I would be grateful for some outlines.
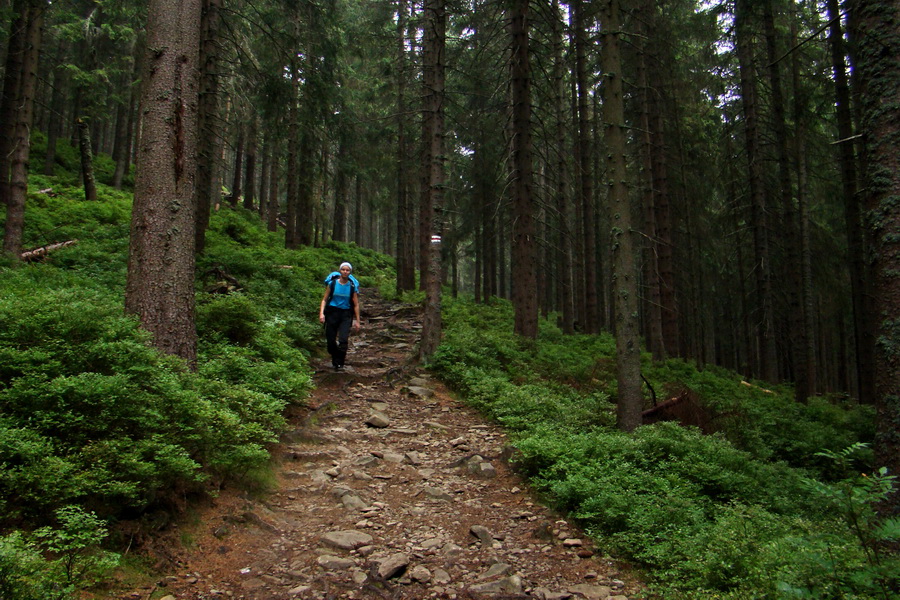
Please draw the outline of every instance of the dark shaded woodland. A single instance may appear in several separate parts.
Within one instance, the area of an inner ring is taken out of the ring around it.
[[[174,190],[174,201],[191,204],[179,229],[194,227],[190,253],[202,251],[210,211],[230,206],[258,212],[271,230],[283,229],[287,248],[347,240],[397,256],[398,291],[428,289],[429,307],[440,307],[440,279],[453,294],[510,298],[516,309],[516,333],[536,336],[538,315],[552,315],[566,332],[616,331],[637,358],[638,341],[657,359],[674,357],[731,368],[749,377],[794,384],[798,401],[820,394],[845,395],[869,404],[890,391],[876,381],[896,379],[893,356],[876,358],[876,344],[899,301],[882,293],[890,283],[894,214],[880,202],[897,191],[888,166],[896,162],[895,123],[876,100],[896,91],[882,48],[896,48],[895,4],[858,0],[728,0],[495,1],[207,0],[180,4],[190,31],[180,33],[178,95],[163,118],[180,149],[173,177],[196,181],[195,194]],[[87,199],[93,180],[141,192],[142,149],[155,134],[145,116],[163,92],[148,93],[164,49],[154,37],[153,9],[144,2],[5,0],[2,4],[3,93],[0,118],[6,253],[19,255],[28,170],[52,172],[68,146],[79,150]],[[100,174],[91,154],[113,157]],[[440,331],[439,312],[425,332]],[[426,358],[439,339],[427,337]],[[190,359],[191,350],[171,350]]]

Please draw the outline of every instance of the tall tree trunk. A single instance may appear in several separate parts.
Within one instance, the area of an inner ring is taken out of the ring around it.
[[[799,59],[799,53],[792,54],[792,86],[794,90],[793,116],[796,129],[794,150],[797,173],[797,196],[799,217],[802,311],[804,324],[803,329],[804,336],[802,340],[804,359],[806,366],[805,378],[797,377],[797,397],[806,397],[814,395],[818,392],[818,362],[816,352],[814,293],[812,270],[812,254],[810,240],[811,219],[809,209],[806,140],[808,101],[806,92],[802,89]],[[797,23],[799,18],[796,13],[800,7],[794,2],[794,14],[791,23],[791,47],[796,47],[798,43]]]
[[[839,16],[840,12],[837,0],[827,0],[828,16],[831,21],[829,40],[831,45],[833,73],[835,86],[835,105],[839,140],[837,146],[841,177],[844,212],[848,245],[849,263],[854,330],[855,363],[858,389],[856,394],[863,402],[871,402],[874,397],[874,358],[875,344],[868,319],[871,308],[868,304],[871,293],[865,257],[866,251],[863,231],[861,199],[857,186],[857,164],[854,149],[854,134],[850,95],[845,59],[844,36]]]
[[[47,145],[44,160],[43,174],[52,176],[55,171],[57,142],[62,130],[65,91],[68,84],[66,72],[61,66],[58,66],[52,69],[53,78],[51,99],[47,129]],[[56,65],[63,65],[68,43],[63,40],[58,40],[55,61]]]
[[[202,254],[205,247],[205,233],[208,228],[212,206],[219,201],[221,192],[216,185],[216,157],[219,146],[216,122],[218,118],[218,91],[219,81],[218,66],[219,52],[218,37],[222,0],[202,0],[201,37],[199,66],[200,70],[200,87],[198,107],[197,183],[195,193],[195,201],[197,214],[195,235],[196,241],[195,251]]]
[[[564,333],[573,334],[575,318],[572,283],[572,255],[570,221],[571,210],[567,180],[568,176],[566,142],[566,123],[565,118],[567,101],[564,58],[563,53],[563,24],[558,0],[553,0],[553,42],[554,116],[556,124],[555,140],[556,162],[555,169],[551,167],[557,216],[557,229],[556,244],[557,300],[561,316],[561,327]]]
[[[133,91],[136,86],[131,83],[137,80],[135,66],[137,62],[135,53],[139,44],[132,44],[133,48],[130,60],[132,67],[132,73],[125,71],[120,75],[118,86],[121,90],[129,92],[116,103],[116,115],[114,133],[112,159],[115,164],[113,176],[113,186],[117,189],[121,189],[127,167],[130,163],[130,141],[129,130],[133,123],[132,117],[134,105],[133,99],[134,95]]]
[[[422,225],[430,237],[427,251],[428,267],[423,273],[426,281],[426,302],[419,356],[420,360],[428,361],[440,344],[442,323],[441,316],[441,236],[443,232],[443,189],[445,180],[444,165],[444,110],[446,9],[444,0],[425,0],[424,6],[425,28],[423,43],[423,80],[426,92],[423,119],[425,123],[423,141],[428,150],[423,153],[429,161],[424,201],[430,205],[430,210],[423,209],[422,214],[431,214],[431,223],[423,222]]]
[[[875,404],[877,416],[875,446],[876,462],[894,475],[900,472],[900,280],[897,276],[897,267],[900,263],[900,207],[897,201],[900,196],[900,63],[896,60],[900,53],[900,5],[896,2],[858,0],[854,7],[858,33],[857,67],[860,80],[865,86],[861,93],[863,104],[861,129],[868,152],[868,170],[864,177],[868,188],[867,220],[872,248],[873,266],[874,330],[879,343],[875,347]],[[880,512],[885,516],[900,516],[900,494],[895,492],[885,500]]]
[[[641,182],[643,189],[641,193],[644,217],[643,275],[644,297],[643,319],[647,347],[656,361],[666,359],[666,350],[662,335],[662,318],[657,236],[653,161],[654,151],[651,130],[651,96],[654,92],[650,87],[648,73],[648,48],[645,44],[639,55],[638,89],[640,108],[640,133],[641,145],[640,149],[643,177]],[[649,3],[641,3],[641,22],[649,23],[652,8]],[[646,30],[641,30],[641,35],[646,36]]]
[[[341,139],[336,166],[336,176],[333,226],[331,234],[333,240],[340,241],[347,241],[348,206],[349,184],[346,165],[348,158],[347,140]]]
[[[531,82],[529,44],[528,0],[517,0],[513,5],[510,17],[510,31],[512,40],[511,67],[513,146],[512,152],[513,176],[512,184],[513,204],[513,271],[516,275],[513,281],[513,305],[515,310],[514,329],[517,334],[530,338],[537,338],[538,309],[537,298],[535,203],[533,197],[531,123]]]
[[[593,191],[591,129],[591,121],[587,75],[587,26],[585,16],[585,0],[574,0],[572,7],[575,24],[575,65],[577,96],[578,142],[577,182],[582,213],[581,223],[583,228],[584,260],[579,271],[579,280],[584,281],[579,292],[584,295],[585,309],[583,328],[585,333],[600,333],[600,318],[598,304],[595,213]]]
[[[396,56],[397,116],[396,122],[397,132],[396,164],[397,208],[397,255],[396,259],[397,271],[397,293],[415,289],[417,227],[413,203],[411,200],[409,187],[408,138],[406,124],[407,118],[407,80],[409,73],[407,50],[408,0],[397,0],[397,52]]]
[[[316,142],[311,126],[307,124],[301,136],[298,175],[298,205],[296,218],[297,244],[304,246],[311,246],[314,242],[313,234],[315,218],[313,196],[313,188],[316,168],[312,159],[316,152]]]
[[[634,239],[630,201],[626,181],[627,176],[625,155],[626,149],[622,66],[619,47],[620,23],[620,9],[618,0],[605,0],[603,4],[601,66],[604,78],[601,90],[603,97],[603,118],[607,151],[607,184],[612,244],[612,261],[616,348],[617,352],[616,366],[618,387],[617,394],[617,426],[624,431],[632,431],[641,424],[642,401],[641,384],[639,319],[637,270],[635,263],[637,248]]]
[[[272,144],[272,151],[271,170],[269,178],[269,193],[267,199],[267,230],[271,232],[277,231],[277,227],[279,214],[279,204],[278,200],[279,188],[279,172],[280,160],[279,156],[280,144],[276,142]]]
[[[24,230],[24,211],[27,192],[28,171],[30,151],[30,135],[33,117],[34,99],[37,82],[37,73],[42,35],[43,21],[47,5],[41,0],[32,0],[24,9],[26,15],[25,24],[25,37],[16,104],[18,108],[15,121],[15,129],[10,162],[9,192],[3,251],[18,258],[22,248],[22,241]]]
[[[781,277],[780,295],[787,298],[787,340],[789,348],[785,362],[792,367],[795,382],[801,380],[806,381],[807,366],[804,351],[805,325],[801,307],[802,269],[796,268],[800,263],[800,243],[799,222],[793,194],[786,111],[786,100],[783,89],[773,6],[772,0],[766,0],[763,4],[763,19],[767,53],[768,71],[772,100],[772,122],[775,132],[775,144],[778,167],[778,188],[780,195],[783,222],[781,227],[784,252],[781,263],[778,267]],[[801,393],[796,396],[798,400],[805,402],[809,393],[803,388]],[[796,389],[801,392],[802,385]]]
[[[263,134],[264,138],[261,151],[262,158],[259,170],[259,200],[257,210],[260,220],[265,223],[267,218],[269,177],[270,173],[271,149],[271,142],[268,135]]]
[[[299,157],[299,139],[300,135],[299,112],[299,68],[294,58],[291,62],[291,98],[288,110],[288,147],[286,177],[286,220],[285,243],[287,249],[297,249],[299,241],[297,227],[297,220],[299,197],[297,169]]]
[[[89,126],[89,124],[80,119],[77,124],[79,132],[79,145],[81,161],[81,174],[85,197],[87,201],[97,201],[97,191],[93,168],[93,154],[92,150]]]
[[[254,210],[255,204],[255,191],[256,175],[258,124],[258,120],[254,114],[249,120],[249,122],[246,145],[244,171],[244,190],[243,207],[248,210]]]
[[[233,164],[231,193],[228,198],[229,203],[232,207],[236,208],[243,193],[242,184],[243,179],[242,176],[244,157],[245,143],[245,132],[243,123],[238,123],[238,135],[235,147],[234,160]]]
[[[3,239],[3,250],[17,258],[22,250],[22,238],[25,227],[25,199],[28,194],[28,161],[31,148],[31,125],[34,114],[34,95],[37,88],[37,73],[44,22],[44,16],[47,6],[42,0],[31,0],[25,8],[25,42],[23,46],[21,73],[18,79],[16,124],[10,159],[9,194],[6,216],[5,235]]]
[[[750,26],[751,16],[751,0],[736,0],[735,17],[736,43],[739,62],[741,94],[745,124],[745,140],[748,165],[748,184],[750,192],[754,238],[757,308],[757,359],[755,373],[766,380],[773,381],[777,380],[771,269],[768,235],[767,202],[763,179],[758,110],[758,97]]]
[[[10,159],[15,142],[20,92],[27,36],[29,8],[29,0],[16,0],[12,8],[16,16],[10,27],[3,84],[3,95],[0,101],[0,206],[9,207],[11,191],[10,184]],[[6,229],[19,227],[17,220],[11,223],[7,220]],[[13,215],[14,219],[24,218],[24,211],[22,216]],[[20,245],[21,241],[13,241],[14,246]],[[21,231],[17,234],[13,230],[13,235],[21,236]]]
[[[195,226],[194,193],[196,170],[199,39],[202,0],[149,0],[147,27],[147,54],[144,62],[141,147],[138,154],[124,307],[128,313],[137,315],[142,326],[153,335],[153,344],[163,352],[179,356],[192,365],[196,363],[197,339],[194,314]]]

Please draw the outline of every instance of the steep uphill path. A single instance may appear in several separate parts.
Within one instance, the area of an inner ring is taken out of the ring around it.
[[[627,568],[593,550],[582,532],[538,503],[504,459],[508,444],[502,431],[453,398],[441,384],[408,364],[422,326],[418,307],[385,303],[370,292],[363,295],[363,330],[351,340],[347,372],[335,373],[327,360],[319,361],[309,408],[293,416],[279,449],[276,489],[261,499],[226,491],[200,513],[194,524],[170,531],[170,544],[156,540],[172,572],[151,589],[136,590],[125,598],[184,600],[237,599],[258,600],[316,599],[536,598],[545,600],[571,598],[628,600],[641,586]]]

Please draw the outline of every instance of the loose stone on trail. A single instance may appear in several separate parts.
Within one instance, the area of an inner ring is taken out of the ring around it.
[[[370,544],[373,540],[372,536],[363,532],[352,530],[339,531],[326,533],[321,538],[322,542],[330,546],[341,549],[350,550]]]
[[[308,409],[294,408],[276,456],[281,466],[272,492],[252,497],[235,488],[224,488],[208,512],[201,515],[194,545],[176,558],[183,569],[165,586],[171,600],[209,600],[213,598],[252,600],[365,600],[390,597],[394,600],[457,599],[624,600],[639,588],[618,565],[591,550],[590,543],[580,530],[534,500],[507,460],[513,453],[503,432],[457,399],[438,381],[411,367],[410,354],[421,326],[419,306],[396,307],[367,292],[363,320],[370,322],[353,340],[352,355],[355,371],[336,376],[327,369],[318,373]]]

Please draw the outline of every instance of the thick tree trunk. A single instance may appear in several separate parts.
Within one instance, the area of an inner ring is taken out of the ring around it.
[[[603,74],[603,118],[607,151],[607,187],[611,228],[615,321],[617,380],[617,426],[624,431],[632,431],[641,424],[643,406],[641,388],[640,345],[637,269],[635,263],[637,253],[628,190],[626,182],[627,175],[625,155],[626,149],[622,66],[619,47],[620,23],[619,0],[606,0],[603,5],[601,66]]]
[[[126,312],[137,315],[143,327],[152,333],[154,345],[163,352],[179,356],[192,365],[196,363],[197,339],[194,315],[195,225],[194,197],[196,178],[197,122],[199,41],[201,0],[150,0],[148,11],[147,37],[147,55],[144,63],[142,113],[142,135],[137,164],[125,298]]]
[[[513,271],[515,275],[512,291],[515,312],[514,329],[517,334],[530,338],[536,338],[538,313],[537,296],[535,204],[533,197],[531,123],[531,81],[529,45],[528,0],[517,0],[511,9],[510,30],[512,39],[511,66],[513,145],[512,149],[513,239]]]
[[[858,31],[858,47],[857,66],[860,81],[866,83],[861,95],[863,101],[861,130],[868,152],[868,170],[865,177],[868,190],[867,219],[872,247],[874,312],[871,317],[878,342],[875,351],[875,403],[877,416],[875,446],[876,462],[894,476],[900,472],[900,324],[900,280],[897,276],[897,266],[900,262],[900,208],[897,201],[900,196],[900,72],[900,5],[896,2],[858,0],[854,7]],[[885,516],[900,516],[900,493],[894,492],[880,508]]]
[[[591,121],[587,75],[587,57],[588,43],[584,0],[575,0],[572,5],[575,24],[575,68],[577,95],[578,139],[577,185],[579,202],[582,208],[582,218],[584,253],[584,260],[577,272],[582,283],[580,293],[584,295],[585,309],[583,331],[587,333],[600,333],[600,319],[598,301],[596,246],[597,242],[593,189],[591,129]]]
[[[569,196],[566,142],[566,124],[565,117],[567,104],[566,83],[564,75],[565,65],[563,51],[563,24],[558,0],[553,0],[553,42],[554,116],[556,124],[555,140],[556,160],[555,168],[551,169],[553,177],[553,191],[557,216],[556,252],[555,250],[557,285],[557,302],[561,317],[560,325],[564,333],[573,334],[575,317],[572,284],[572,255],[570,221],[571,203]]]
[[[430,237],[427,252],[427,270],[423,271],[426,291],[426,302],[419,356],[420,360],[428,361],[440,344],[442,324],[441,315],[441,246],[440,237],[443,232],[443,189],[445,180],[444,165],[444,110],[446,9],[444,0],[424,0],[425,31],[423,45],[424,86],[426,91],[423,120],[425,125],[422,131],[426,134],[423,141],[428,150],[424,153],[428,158],[425,198],[430,210],[423,208],[422,213],[431,215],[431,223],[423,222],[422,226]]]
[[[406,126],[407,116],[407,80],[409,73],[407,50],[408,0],[397,0],[396,60],[397,112],[396,124],[397,130],[396,165],[397,209],[397,255],[396,259],[397,269],[397,293],[415,289],[417,229],[413,203],[410,196],[409,183],[410,177],[409,173],[408,148],[409,143]]]
[[[28,4],[25,10],[25,37],[16,104],[18,108],[15,121],[15,128],[10,161],[9,192],[3,251],[16,257],[21,253],[24,228],[24,211],[27,192],[28,170],[30,151],[30,135],[33,117],[34,97],[37,84],[37,73],[42,35],[43,20],[47,5],[42,0],[38,0]]]
[[[18,102],[26,43],[29,5],[27,0],[17,0],[12,7],[16,17],[10,26],[3,85],[3,95],[0,101],[0,207],[8,207],[10,195],[10,159],[16,134],[16,122],[18,111]],[[7,229],[11,225],[7,221]]]
[[[218,36],[222,0],[202,0],[201,38],[199,66],[200,70],[200,88],[198,106],[197,178],[195,198],[197,212],[195,237],[197,253],[202,253],[205,247],[205,233],[208,227],[212,206],[219,201],[221,192],[216,185],[216,160],[218,145],[217,141],[218,135],[215,127],[218,116],[218,87],[219,83],[218,64],[219,55]]]

